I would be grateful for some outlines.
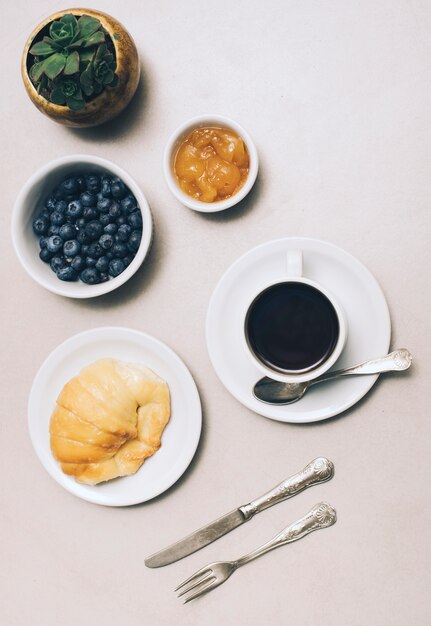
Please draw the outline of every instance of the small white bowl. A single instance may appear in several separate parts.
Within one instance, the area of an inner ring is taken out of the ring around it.
[[[153,233],[153,221],[148,203],[143,193],[133,178],[119,166],[103,158],[89,155],[70,155],[49,162],[34,173],[27,181],[17,197],[12,214],[12,239],[17,256],[24,268],[35,281],[53,293],[74,298],[90,298],[110,292],[126,282],[138,269],[147,255],[151,245]],[[121,274],[103,283],[89,285],[80,281],[66,282],[59,280],[48,264],[40,261],[38,239],[32,229],[32,221],[42,208],[44,200],[61,181],[72,174],[105,173],[117,176],[121,179],[134,195],[141,211],[143,224],[141,242],[133,261]]]
[[[165,149],[163,161],[163,168],[165,179],[170,190],[177,199],[184,205],[196,211],[209,213],[222,211],[236,205],[249,193],[256,179],[258,171],[258,155],[254,144],[248,132],[234,121],[227,117],[220,115],[206,114],[191,119],[184,123],[176,129],[169,139]],[[243,139],[249,155],[249,172],[246,180],[237,193],[227,199],[210,203],[197,200],[189,196],[180,188],[174,172],[174,161],[178,148],[186,136],[194,129],[207,126],[221,126],[232,130]]]

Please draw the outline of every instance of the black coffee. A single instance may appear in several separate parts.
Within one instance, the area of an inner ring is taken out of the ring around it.
[[[245,323],[246,336],[250,347],[260,361],[269,367],[282,372],[300,373],[316,368],[330,356],[336,345],[339,335],[339,324],[337,314],[332,304],[324,294],[312,286],[299,282],[292,281],[273,285],[262,292],[253,302],[248,311]]]

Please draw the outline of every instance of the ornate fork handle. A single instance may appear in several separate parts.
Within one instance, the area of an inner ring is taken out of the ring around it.
[[[318,457],[312,461],[301,471],[293,475],[262,496],[252,501],[248,504],[239,507],[246,520],[250,519],[255,514],[263,510],[295,495],[310,486],[324,482],[332,478],[334,474],[334,466],[332,462],[324,457]]]
[[[304,537],[313,531],[325,528],[335,524],[337,518],[335,509],[326,502],[320,502],[313,507],[304,517],[289,525],[275,537],[271,540],[255,550],[241,557],[234,562],[237,568],[276,548]]]

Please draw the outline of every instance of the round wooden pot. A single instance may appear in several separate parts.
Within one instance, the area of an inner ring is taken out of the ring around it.
[[[125,108],[132,98],[138,86],[140,71],[139,59],[136,46],[130,34],[116,19],[100,11],[89,9],[68,9],[54,13],[39,24],[30,35],[23,50],[21,66],[22,76],[26,90],[33,104],[43,113],[58,123],[73,127],[89,127],[99,125],[115,117]],[[66,106],[54,104],[38,93],[29,76],[30,61],[29,56],[29,50],[42,29],[43,29],[53,21],[60,19],[63,15],[71,13],[77,17],[85,14],[98,19],[106,30],[111,38],[115,50],[117,66],[116,73],[119,78],[118,85],[112,88],[107,87],[97,96],[87,103],[83,109],[76,111],[71,110]]]

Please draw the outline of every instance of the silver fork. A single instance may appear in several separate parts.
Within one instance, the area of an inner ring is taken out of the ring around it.
[[[215,588],[225,582],[233,573],[236,569],[275,548],[300,539],[313,531],[331,526],[336,522],[336,512],[333,507],[323,501],[313,507],[305,516],[288,526],[271,540],[255,550],[234,561],[221,561],[212,563],[202,568],[178,586],[174,592],[180,591],[178,597],[188,594],[184,600],[184,604]],[[188,593],[195,590],[192,594]]]

